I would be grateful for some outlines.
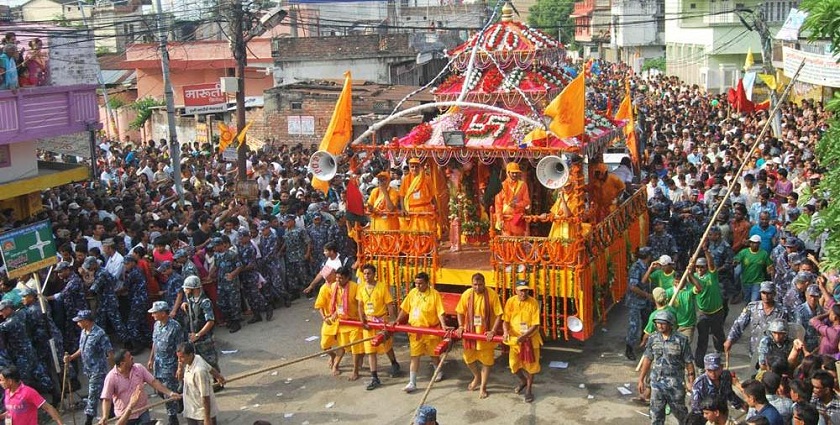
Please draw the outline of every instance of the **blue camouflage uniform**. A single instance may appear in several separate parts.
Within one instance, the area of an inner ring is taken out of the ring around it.
[[[649,299],[640,297],[629,289],[633,287],[637,287],[649,294],[652,292],[651,283],[643,284],[642,279],[648,267],[643,260],[639,259],[632,264],[628,274],[628,288],[625,300],[626,305],[628,309],[629,320],[629,324],[626,336],[626,344],[635,347],[639,342],[644,324],[647,318],[643,316],[645,312],[652,309],[652,305]]]
[[[308,266],[305,260],[306,248],[308,243],[308,238],[307,233],[300,229],[294,228],[285,232],[283,236],[286,248],[285,256],[288,284],[289,288],[295,291],[299,291],[306,287],[309,283],[308,279],[311,275],[308,271]],[[315,248],[313,245],[313,262],[315,257]],[[323,256],[323,247],[322,245],[320,255]]]
[[[796,274],[790,275],[791,267],[788,262],[786,248],[780,243],[770,251],[770,257],[774,267],[774,274],[772,279],[776,286],[776,302],[779,303],[783,302],[783,298],[792,286],[792,277]]]
[[[214,254],[216,271],[218,296],[217,300],[219,308],[227,321],[232,322],[237,322],[241,320],[241,285],[239,275],[228,281],[225,275],[232,272],[242,266],[237,253],[231,249],[228,249],[223,252]]]
[[[200,277],[198,269],[189,257],[186,262],[181,266],[180,272],[181,276],[185,279],[190,276],[195,276]]]
[[[49,393],[53,391],[52,381],[47,370],[39,359],[34,346],[27,333],[26,313],[16,312],[0,323],[0,337],[11,361],[20,371],[21,379],[24,383],[34,388],[40,392]]]
[[[795,322],[803,326],[805,330],[804,342],[806,349],[810,352],[812,352],[819,348],[821,336],[809,323],[810,319],[824,313],[822,306],[818,304],[815,311],[806,303],[802,303],[794,310],[793,317]]]
[[[777,305],[773,309],[768,315],[764,311],[762,301],[755,301],[749,303],[743,310],[730,329],[727,339],[731,340],[733,344],[739,339],[748,328],[750,332],[749,353],[751,357],[756,353],[760,340],[764,335],[771,320],[776,319],[786,319],[786,314],[783,308]]]
[[[651,335],[647,341],[644,356],[651,361],[650,377],[651,393],[650,412],[652,425],[663,425],[665,421],[665,410],[666,404],[670,406],[671,411],[680,423],[684,422],[688,412],[685,402],[685,376],[686,366],[693,363],[693,356],[688,338],[674,330],[667,339],[658,331]]]
[[[176,354],[177,346],[184,341],[184,334],[180,325],[176,320],[169,319],[164,326],[159,320],[155,322],[152,338],[154,346],[154,376],[165,386],[173,391],[177,391],[178,387],[178,381],[176,378],[176,373],[178,365],[178,360]],[[175,401],[166,403],[166,409],[167,413],[170,417],[178,414],[178,402]]]
[[[674,257],[678,252],[676,241],[666,230],[662,234],[658,234],[655,232],[650,235],[648,241],[648,245],[652,251],[652,258],[657,259],[662,255],[667,255]]]
[[[189,296],[185,297],[185,302],[187,305],[187,334],[192,334],[197,333],[204,327],[207,322],[215,321],[212,302],[203,292],[197,299]],[[218,362],[218,355],[213,336],[213,329],[194,342],[196,353],[200,355],[206,361],[217,370],[220,370]]]
[[[125,287],[127,287],[130,306],[126,327],[129,340],[133,342],[136,346],[147,346],[151,338],[146,313],[148,309],[148,291],[145,277],[138,267],[135,266],[132,270],[125,273]]]
[[[41,310],[39,303],[37,302],[24,307],[19,313],[24,315],[28,333],[33,346],[45,370],[48,371],[54,366],[52,351],[49,341],[52,337],[56,348],[56,354],[60,363],[62,361],[61,357],[64,352],[63,335],[49,314],[44,314]]]
[[[672,232],[677,245],[678,252],[679,254],[676,259],[678,269],[684,269],[693,251],[698,245],[700,237],[703,233],[703,229],[698,222],[693,218],[686,219],[676,216],[671,220],[672,226]]]
[[[165,287],[164,292],[164,299],[173,310],[173,311],[180,312],[180,308],[175,303],[178,293],[182,291],[184,279],[181,274],[174,270],[174,268],[164,284]]]
[[[81,352],[81,358],[84,372],[88,377],[88,397],[84,411],[87,416],[96,416],[98,401],[102,392],[105,378],[109,370],[108,361],[108,355],[114,351],[110,341],[102,328],[94,324],[89,333],[82,332],[80,336],[79,345]]]
[[[744,401],[732,390],[732,376],[730,370],[723,370],[719,379],[719,383],[716,387],[712,381],[706,373],[701,373],[695,380],[692,386],[691,401],[691,412],[702,415],[701,404],[703,400],[708,398],[715,399],[721,398],[726,400],[734,407],[740,410],[744,405]]]
[[[261,235],[260,240],[259,247],[262,257],[258,260],[259,270],[268,283],[261,288],[264,299],[272,301],[277,301],[284,298],[291,299],[290,290],[287,286],[286,266],[281,253],[281,242],[279,237],[272,231],[268,236]]]
[[[76,273],[72,273],[65,285],[59,293],[55,294],[56,301],[60,302],[65,312],[65,317],[72,318],[76,316],[78,312],[89,308],[86,300],[84,284],[81,278]],[[78,350],[78,343],[81,330],[72,320],[67,320],[64,324],[62,331],[64,336],[65,351],[72,353]]]
[[[115,287],[116,283],[113,277],[106,271],[100,268],[96,270],[94,277],[94,281],[89,290],[96,294],[98,301],[97,310],[94,312],[95,316],[96,325],[104,329],[110,323],[115,334],[120,338],[125,338],[127,333],[119,313],[118,302],[115,292]]]
[[[758,347],[758,362],[759,366],[766,365],[771,366],[767,361],[774,358],[787,360],[789,354],[793,347],[793,339],[786,336],[786,337],[781,344],[776,343],[771,335],[766,335],[761,338]]]
[[[345,259],[347,264],[352,266],[356,262],[357,246],[354,240],[348,236],[346,227],[338,224],[330,224],[328,230],[327,242],[333,242],[337,247],[337,252]]]
[[[268,311],[268,307],[265,299],[258,286],[258,273],[256,269],[248,271],[244,271],[239,275],[243,294],[254,314],[263,313]],[[252,266],[256,266],[257,260],[257,248],[250,242],[238,245],[239,258],[243,267]]]
[[[322,218],[320,225],[313,224],[307,227],[306,231],[311,242],[311,260],[309,263],[309,267],[310,267],[308,276],[314,275],[318,270],[313,269],[326,262],[326,258],[324,254],[324,246],[328,240],[328,233],[329,227]]]

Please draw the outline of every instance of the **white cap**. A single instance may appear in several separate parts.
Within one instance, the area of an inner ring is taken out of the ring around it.
[[[761,237],[758,235],[752,235],[749,239],[750,242],[754,242],[759,243],[761,242]]]
[[[662,265],[668,265],[673,264],[673,261],[671,257],[667,255],[661,255],[658,260],[659,264]]]

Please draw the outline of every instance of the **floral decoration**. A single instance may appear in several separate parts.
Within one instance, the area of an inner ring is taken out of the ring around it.
[[[465,132],[470,138],[480,138],[491,137],[494,139],[498,139],[504,134],[507,129],[506,124],[510,121],[510,117],[506,115],[488,114],[476,113],[472,118]]]

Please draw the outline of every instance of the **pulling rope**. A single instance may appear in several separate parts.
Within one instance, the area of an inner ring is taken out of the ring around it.
[[[312,354],[270,366],[265,367],[260,369],[235,376],[225,380],[226,384],[264,373],[276,369],[302,362],[314,358],[319,357],[323,354],[347,348],[359,344],[373,340],[377,335],[359,340],[341,346],[335,347]],[[130,415],[141,413],[151,409],[179,399],[173,397],[164,399],[150,404],[132,409]],[[120,418],[111,418],[104,421],[105,424],[118,420]]]
[[[725,202],[721,202],[715,210],[699,241],[697,248],[693,253],[673,293],[668,305],[673,306],[679,293],[683,288],[688,276],[692,271],[690,266],[695,262],[710,231],[715,224],[717,218],[725,205]],[[737,172],[730,181],[723,199],[728,199],[732,191],[734,186],[738,181],[744,170],[747,164],[746,159],[750,158],[752,154],[757,148],[770,126],[772,120],[768,119],[755,141],[745,155],[741,165]],[[803,61],[790,81],[770,114],[771,118],[776,113],[789,93],[804,66],[805,62]],[[644,359],[643,355],[634,371],[640,371]]]

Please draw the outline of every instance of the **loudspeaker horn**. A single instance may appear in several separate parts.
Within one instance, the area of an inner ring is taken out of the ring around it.
[[[539,182],[545,187],[551,189],[555,189],[563,187],[569,181],[569,171],[566,162],[561,158],[557,156],[547,156],[540,160],[536,167],[536,176]]]
[[[315,177],[324,181],[328,181],[335,177],[337,170],[337,162],[335,156],[326,151],[319,150],[311,155],[308,166]]]

